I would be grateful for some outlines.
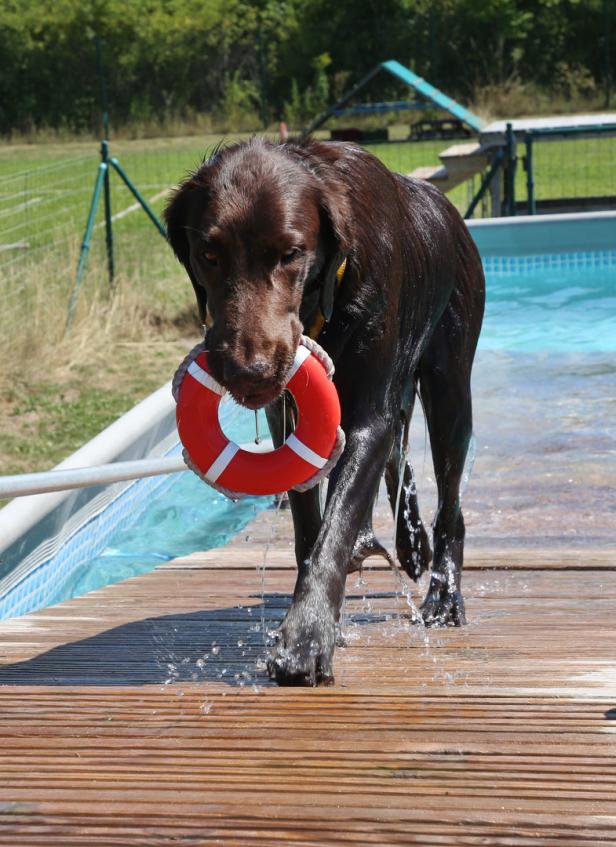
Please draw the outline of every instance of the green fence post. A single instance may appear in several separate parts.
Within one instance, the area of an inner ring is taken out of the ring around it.
[[[69,333],[73,322],[78,293],[79,289],[81,285],[88,255],[94,223],[100,199],[101,190],[104,182],[105,175],[108,169],[108,164],[102,160],[98,168],[95,184],[88,217],[80,252],[75,283],[73,289],[69,304],[65,331]]]
[[[116,171],[124,182],[127,187],[141,206],[160,233],[166,239],[167,233],[165,228],[149,205],[145,199],[134,185],[116,158],[112,158],[109,163]]]
[[[506,178],[507,200],[507,214],[510,216],[516,216],[515,199],[515,173],[516,167],[515,138],[511,122],[506,124],[506,153],[507,159]]]
[[[465,220],[471,218],[477,206],[484,196],[501,166],[503,159],[503,153],[500,148],[496,154],[492,163],[488,171],[483,177],[479,190],[471,202],[464,216]]]
[[[536,207],[534,187],[533,144],[533,136],[532,132],[528,132],[525,137],[526,153],[527,194],[528,212],[531,216],[536,214]]]
[[[103,140],[101,144],[101,153],[102,161],[107,164],[104,179],[104,205],[105,213],[106,245],[109,279],[110,285],[113,285],[115,273],[114,262],[114,251],[112,226],[111,203],[108,157],[109,145],[107,140]]]

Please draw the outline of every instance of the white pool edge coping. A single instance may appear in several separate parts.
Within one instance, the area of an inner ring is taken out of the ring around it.
[[[595,211],[594,212],[564,213],[527,215],[519,215],[508,217],[473,219],[465,221],[469,230],[476,228],[494,227],[522,225],[532,223],[566,223],[585,222],[590,219],[601,220],[613,220],[616,224],[616,211]]]
[[[136,441],[173,411],[175,404],[171,391],[171,380],[136,405],[51,470],[57,471],[101,465],[111,462],[119,456]],[[6,550],[16,541],[67,498],[72,494],[71,490],[58,492],[32,495],[14,499],[0,510],[0,554]]]

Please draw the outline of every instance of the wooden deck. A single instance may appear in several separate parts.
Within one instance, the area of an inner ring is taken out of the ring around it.
[[[564,551],[470,550],[464,583],[470,625],[460,630],[425,631],[411,624],[395,575],[376,560],[364,573],[365,585],[350,577],[343,630],[346,646],[337,649],[335,688],[278,690],[255,665],[263,651],[263,633],[282,617],[294,582],[288,513],[269,512],[229,547],[169,563],[153,573],[0,625],[0,845],[250,845],[281,844],[308,845],[616,845],[616,560],[606,550]]]

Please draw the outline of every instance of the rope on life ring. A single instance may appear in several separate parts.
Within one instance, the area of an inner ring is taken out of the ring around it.
[[[223,433],[218,420],[218,406],[226,391],[209,373],[205,341],[195,346],[181,363],[173,379],[172,392],[177,405],[176,416],[186,464],[205,482],[229,498],[236,500],[254,494],[271,494],[286,490],[307,491],[329,475],[343,451],[346,437],[340,426],[340,407],[336,391],[332,383],[334,365],[327,353],[312,339],[303,335],[285,384],[294,397],[298,408],[298,423],[295,430],[279,448],[264,454],[243,450]],[[270,482],[263,483],[264,474]]]

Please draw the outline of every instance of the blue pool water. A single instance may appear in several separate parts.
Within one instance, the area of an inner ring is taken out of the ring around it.
[[[158,494],[144,502],[142,508],[135,511],[130,521],[110,536],[105,547],[99,555],[83,562],[57,590],[50,600],[51,604],[148,571],[163,561],[224,545],[254,518],[258,512],[270,506],[273,498],[263,497],[248,497],[234,503],[206,484],[191,471],[174,475]],[[249,443],[255,439],[255,415],[226,398],[221,408],[221,422],[229,437],[239,443]],[[259,415],[259,435],[268,434],[265,414],[261,411]]]
[[[530,353],[544,351],[565,353],[612,351],[616,349],[616,262],[613,268],[605,267],[596,269],[563,267],[539,269],[525,272],[487,274],[487,305],[479,349]]]
[[[185,555],[223,545],[240,531],[263,509],[270,505],[271,498],[251,497],[234,503],[205,484],[192,471],[174,475],[169,484],[135,511],[129,522],[110,536],[103,550],[95,557],[86,559],[74,569],[68,578],[56,586],[46,605],[56,603],[118,581],[147,572],[162,562]]]
[[[616,454],[616,356],[616,257],[602,266],[568,266],[529,268],[524,266],[487,269],[487,307],[473,379],[475,419],[479,448],[484,451],[479,464],[482,491],[493,489],[495,501],[503,490],[513,491],[511,478],[522,473],[542,495],[542,513],[534,513],[534,500],[520,490],[515,507],[515,535],[526,531],[530,539],[539,531],[570,543],[578,529],[563,529],[560,508],[571,482],[582,476],[581,463],[586,462],[584,474],[598,483],[585,489],[586,504],[593,504],[593,530],[597,543],[610,541],[612,517],[616,507],[600,478]],[[150,570],[165,560],[222,545],[250,522],[257,512],[271,505],[271,498],[248,498],[234,504],[201,482],[193,473],[188,472],[165,479],[153,493],[132,501],[122,525],[88,555],[86,546],[82,558],[60,579],[47,578],[53,590],[27,608],[19,606],[20,614]],[[482,519],[473,523],[492,533],[486,544],[499,537],[501,544],[512,533],[502,514],[512,516],[512,507],[500,510],[482,503]],[[236,441],[245,442],[255,438],[254,414],[242,409],[233,413],[225,431]],[[573,516],[580,500],[571,487],[570,509]],[[260,432],[268,431],[261,414]],[[489,507],[489,520],[483,513]]]

